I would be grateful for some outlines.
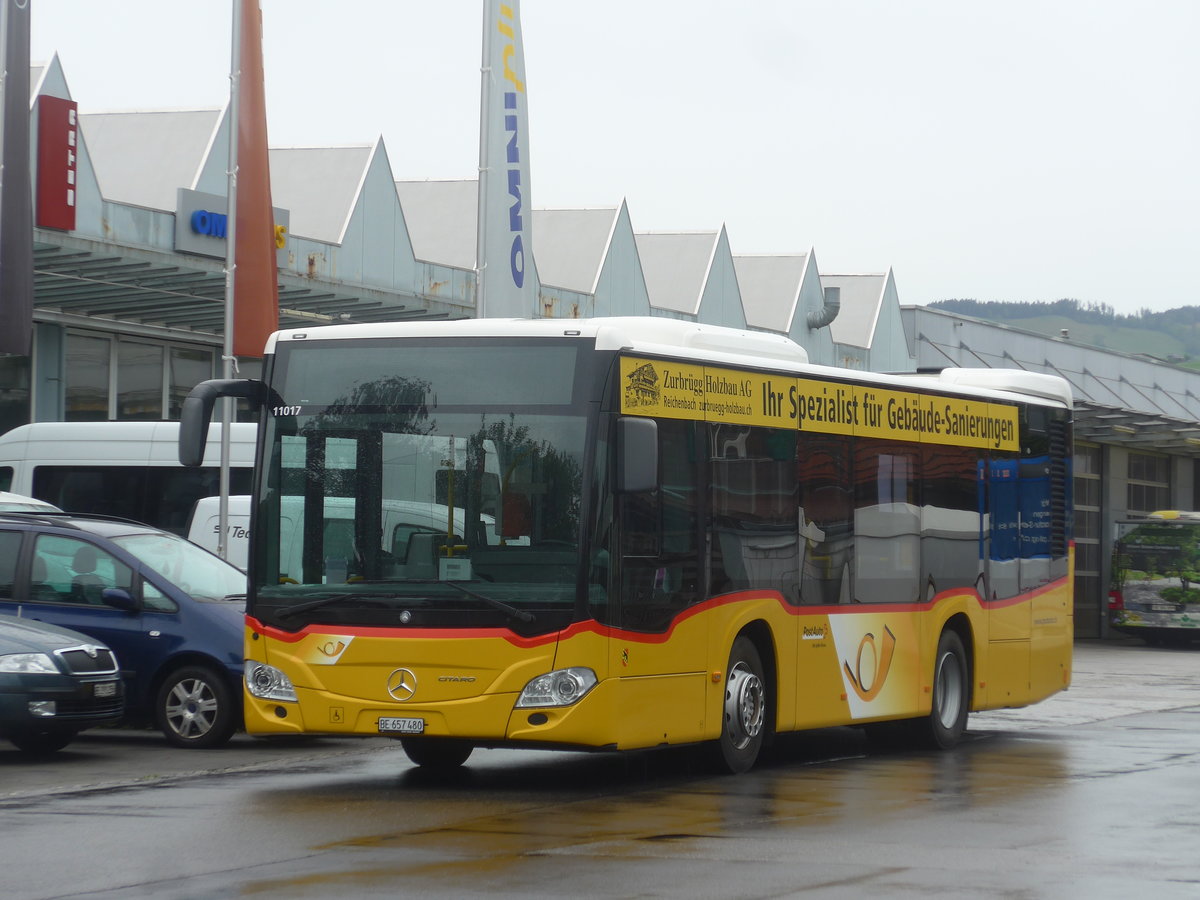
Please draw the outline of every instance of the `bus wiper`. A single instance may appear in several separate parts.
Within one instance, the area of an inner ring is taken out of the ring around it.
[[[368,584],[436,584],[449,586],[464,594],[481,601],[506,614],[523,622],[528,623],[535,621],[535,616],[531,613],[512,606],[498,599],[473,590],[453,581],[445,581],[437,579],[413,578],[401,578],[399,579],[382,579],[362,582]],[[310,603],[320,605],[321,601],[311,601]],[[304,611],[298,606],[296,611]]]
[[[535,621],[535,616],[530,612],[516,608],[502,601],[466,587],[455,581],[441,581],[437,583],[447,585],[473,598],[478,599],[520,621],[530,623]]]
[[[277,611],[275,615],[282,617],[296,615],[315,609],[350,599],[358,600],[367,605],[375,606],[386,605],[381,603],[375,598],[365,596],[359,593],[351,592],[341,592],[295,604]]]

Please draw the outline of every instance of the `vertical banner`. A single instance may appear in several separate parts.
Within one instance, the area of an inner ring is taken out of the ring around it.
[[[33,325],[33,238],[30,151],[30,19],[29,0],[0,0],[0,52],[4,53],[0,66],[0,224],[0,352],[29,356],[31,349]]]
[[[38,227],[69,231],[74,230],[76,223],[76,184],[79,122],[76,102],[42,94],[37,101],[37,140],[36,223]]]
[[[531,248],[531,210],[529,199],[528,113],[519,0],[484,0],[477,250],[476,265],[477,317],[531,317],[537,313],[537,300]]]
[[[238,86],[237,119],[232,126],[237,128],[237,193],[235,211],[233,355],[262,358],[267,337],[279,327],[279,317],[276,242],[270,184],[265,99],[265,81],[262,48],[262,18],[259,0],[240,0],[240,21],[241,31]]]

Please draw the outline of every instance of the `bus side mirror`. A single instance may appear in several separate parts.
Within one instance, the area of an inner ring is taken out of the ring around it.
[[[208,429],[215,401],[221,397],[243,398],[260,405],[266,394],[265,383],[247,379],[211,379],[197,384],[184,401],[181,409],[178,452],[180,463],[188,468],[202,465]]]
[[[633,493],[653,491],[658,488],[658,454],[657,423],[652,419],[637,417],[621,417],[616,420],[616,462],[615,489],[617,493]]]

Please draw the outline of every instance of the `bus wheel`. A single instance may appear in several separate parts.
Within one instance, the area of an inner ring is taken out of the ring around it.
[[[475,746],[469,742],[447,738],[402,738],[401,743],[404,751],[411,761],[416,765],[431,769],[450,770],[462,766],[470,756]]]
[[[768,726],[767,703],[767,689],[759,654],[753,642],[740,635],[734,642],[729,658],[722,709],[723,721],[719,742],[720,762],[730,772],[736,774],[748,771],[755,763],[764,743]]]
[[[970,692],[968,659],[961,639],[953,630],[946,629],[941,635],[934,664],[932,695],[932,708],[922,735],[926,744],[935,749],[949,749],[958,743],[966,729]]]

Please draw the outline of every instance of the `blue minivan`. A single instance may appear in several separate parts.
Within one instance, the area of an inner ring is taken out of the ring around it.
[[[89,635],[115,651],[125,683],[126,709],[132,718],[155,723],[172,745],[205,749],[225,744],[242,722],[243,631],[246,577],[242,571],[177,535],[127,520],[86,514],[0,512],[0,613],[46,622]]]

